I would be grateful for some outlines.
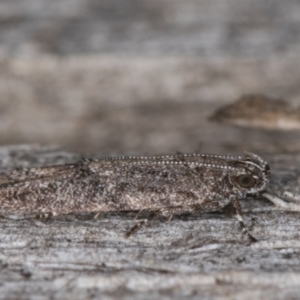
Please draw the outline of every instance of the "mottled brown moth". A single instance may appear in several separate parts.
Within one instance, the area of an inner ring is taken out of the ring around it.
[[[243,221],[239,200],[250,194],[254,195],[264,191],[271,175],[269,165],[261,158],[255,154],[247,153],[242,156],[231,156],[204,154],[183,154],[162,156],[140,157],[121,157],[84,160],[75,164],[41,167],[15,170],[8,174],[0,174],[0,213],[5,214],[21,215],[32,214],[50,214],[54,215],[71,213],[115,211],[153,211],[167,217],[177,214],[196,211],[205,212],[217,211],[230,204],[235,208],[236,214],[243,231],[249,235]]]

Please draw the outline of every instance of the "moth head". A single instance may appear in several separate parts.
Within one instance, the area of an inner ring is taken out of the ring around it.
[[[230,174],[229,179],[233,185],[241,191],[247,194],[256,194],[263,191],[266,187],[269,181],[270,175],[270,169],[268,163],[264,161],[261,157],[251,153],[248,153],[239,160],[232,161],[228,162],[230,169]]]

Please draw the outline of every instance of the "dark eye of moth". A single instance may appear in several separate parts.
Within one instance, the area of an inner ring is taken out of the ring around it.
[[[237,179],[239,185],[244,188],[250,188],[254,186],[256,182],[255,177],[254,179],[251,175],[245,174],[238,176]]]

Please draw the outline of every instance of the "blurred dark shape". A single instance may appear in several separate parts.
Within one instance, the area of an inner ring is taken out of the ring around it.
[[[229,105],[224,106],[215,111],[213,115],[209,117],[209,120],[228,125],[231,125],[239,127],[252,128],[259,128],[269,130],[296,130],[300,129],[300,108],[295,108],[283,100],[270,98],[264,95],[256,94],[250,95],[243,95],[235,102]]]

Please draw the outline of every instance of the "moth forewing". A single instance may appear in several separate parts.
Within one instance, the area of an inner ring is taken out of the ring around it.
[[[16,170],[0,178],[0,201],[2,213],[24,214],[41,213],[64,214],[68,213],[137,210],[159,211],[164,215],[170,215],[177,213],[198,211],[203,212],[219,210],[231,202],[235,208],[240,222],[244,229],[239,201],[248,193],[253,194],[259,193],[265,189],[270,174],[268,164],[255,154],[248,153],[243,156],[227,156],[195,153],[193,154],[184,154],[146,157],[127,157],[105,158],[93,160],[84,160],[76,164]]]

